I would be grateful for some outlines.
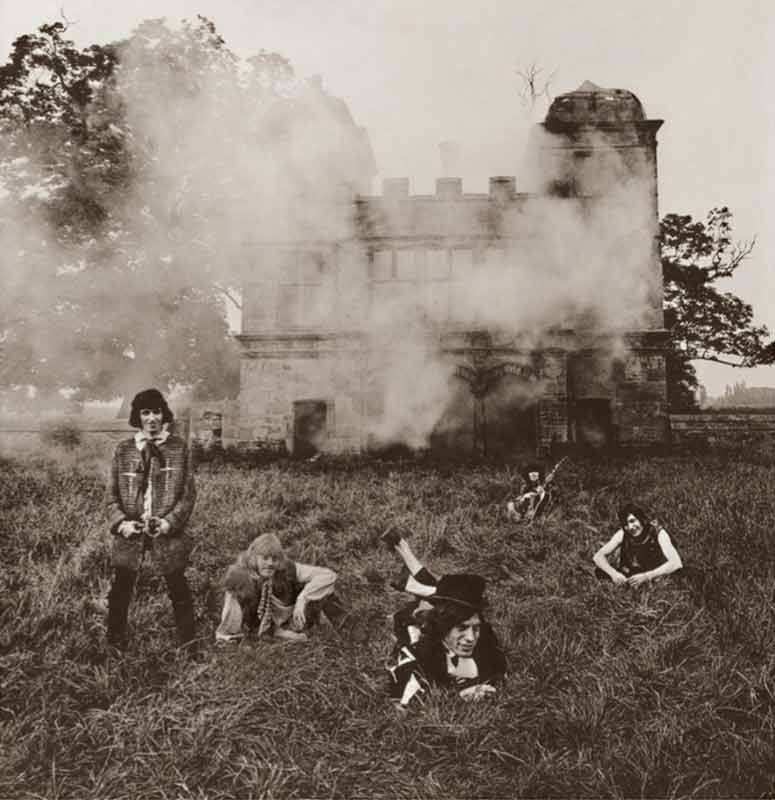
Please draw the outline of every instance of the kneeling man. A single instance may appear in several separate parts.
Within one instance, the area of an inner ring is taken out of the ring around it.
[[[258,536],[227,570],[224,582],[226,592],[220,624],[216,632],[216,641],[230,641],[242,639],[246,629],[254,630],[259,637],[271,636],[288,641],[301,641],[307,638],[304,630],[316,622],[323,610],[331,623],[337,621],[343,612],[332,591],[338,576],[333,570],[292,561],[287,556],[279,539],[273,534],[267,533]]]

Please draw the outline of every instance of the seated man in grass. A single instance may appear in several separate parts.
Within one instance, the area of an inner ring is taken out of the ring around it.
[[[287,556],[277,536],[266,533],[258,536],[227,570],[224,582],[226,591],[220,624],[216,632],[216,641],[239,641],[245,634],[243,627],[255,631],[258,637],[270,636],[287,641],[304,641],[307,637],[303,630],[316,622],[322,609],[331,622],[336,622],[343,612],[332,592],[338,575],[330,569],[292,561]]]
[[[478,700],[493,695],[506,670],[506,660],[493,629],[484,618],[485,600],[485,580],[480,576],[462,573],[445,575],[438,579],[423,566],[413,553],[407,541],[396,532],[390,531],[383,538],[384,542],[402,558],[405,568],[395,587],[413,595],[414,599],[393,616],[396,643],[389,672],[390,678],[389,692],[402,708],[426,694],[430,686],[455,689],[465,701]]]
[[[551,504],[552,492],[551,486],[559,468],[566,459],[562,458],[546,476],[542,467],[535,463],[528,464],[522,472],[522,482],[516,498],[507,503],[507,516],[510,520],[531,522],[536,516],[547,512]]]
[[[593,558],[596,568],[596,576],[601,579],[610,579],[613,583],[636,586],[670,574],[682,568],[683,564],[679,554],[666,530],[655,520],[650,521],[648,515],[641,509],[631,504],[626,504],[619,511],[620,526],[608,542],[597,551]],[[614,566],[608,559],[619,550],[618,566]]]

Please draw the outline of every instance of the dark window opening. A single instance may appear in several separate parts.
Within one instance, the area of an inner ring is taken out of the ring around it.
[[[600,450],[608,448],[613,444],[613,430],[611,406],[611,401],[606,398],[588,398],[576,400],[574,418],[575,436],[575,442],[582,447],[595,450]]]
[[[327,433],[327,402],[320,400],[304,400],[293,402],[293,454],[298,457],[307,458],[315,455],[322,449]]]

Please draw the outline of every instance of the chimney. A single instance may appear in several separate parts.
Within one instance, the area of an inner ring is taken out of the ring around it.
[[[489,178],[489,194],[492,199],[501,202],[506,202],[512,200],[516,193],[516,178],[512,176],[494,176]]]
[[[409,178],[388,178],[383,180],[382,185],[382,194],[385,199],[392,200],[398,200],[408,198],[409,194]]]

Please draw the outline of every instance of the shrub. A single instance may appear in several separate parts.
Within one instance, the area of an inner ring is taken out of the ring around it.
[[[41,428],[40,437],[43,444],[57,446],[69,450],[75,449],[82,444],[83,436],[81,429],[75,421],[67,419],[59,419],[47,423]]]

